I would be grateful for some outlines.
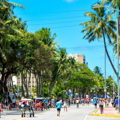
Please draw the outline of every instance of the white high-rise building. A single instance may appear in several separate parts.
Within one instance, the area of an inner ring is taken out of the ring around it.
[[[82,54],[71,54],[67,55],[68,59],[70,57],[74,57],[76,61],[77,62],[81,63],[85,63],[85,56]]]

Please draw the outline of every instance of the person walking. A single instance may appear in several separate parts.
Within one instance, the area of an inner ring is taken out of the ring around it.
[[[64,101],[64,105],[63,103],[64,108],[64,112],[66,110],[67,113],[67,103],[65,99]]]
[[[70,107],[70,98],[68,101],[68,107]]]
[[[118,96],[115,101],[115,110],[118,110]]]
[[[97,99],[95,97],[94,101],[95,109],[97,109]]]
[[[77,109],[79,106],[79,100],[77,98],[76,101]]]
[[[101,115],[103,112],[103,103],[104,105],[102,98],[99,102],[100,109]]]
[[[16,103],[16,107],[18,108],[16,108],[18,112],[19,104],[19,100],[17,98]]]
[[[60,99],[57,103],[57,116],[60,116],[61,106],[62,105]]]
[[[16,101],[15,97],[14,96],[12,102],[14,106],[15,109]]]

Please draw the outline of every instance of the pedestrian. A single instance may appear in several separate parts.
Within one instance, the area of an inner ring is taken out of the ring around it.
[[[27,105],[27,100],[25,100],[24,102],[25,108]]]
[[[87,99],[87,104],[89,107],[89,99]]]
[[[79,100],[77,98],[76,101],[77,109],[79,106]]]
[[[18,108],[16,108],[18,112],[19,102],[19,100],[17,98],[16,103],[16,107]]]
[[[57,103],[57,116],[60,116],[61,106],[62,105],[60,99]]]
[[[16,101],[16,100],[13,96],[12,104],[13,103],[15,109]]]
[[[103,112],[103,103],[104,105],[102,98],[99,102],[100,109],[101,115]]]
[[[97,109],[97,99],[95,97],[94,101],[95,109]]]
[[[64,101],[64,105],[63,103],[64,108],[64,112],[66,110],[67,113],[67,103],[65,99]]]
[[[68,101],[68,107],[70,107],[70,98]]]
[[[9,104],[7,99],[6,102],[6,109],[9,110]]]
[[[118,110],[118,96],[115,101],[115,110]]]
[[[111,99],[111,103],[114,108],[114,99]]]
[[[116,96],[114,99],[113,105],[114,103],[114,109],[115,107]]]
[[[19,104],[19,109],[21,109],[22,101],[20,99]]]

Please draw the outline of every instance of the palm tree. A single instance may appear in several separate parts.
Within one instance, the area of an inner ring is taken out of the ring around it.
[[[54,40],[56,36],[56,34],[52,34],[54,35],[52,36],[51,37],[50,28],[42,28],[42,30],[37,31],[36,34],[40,40],[41,41],[46,45],[50,47],[52,52],[53,52],[53,53],[57,51],[59,49],[56,47],[59,47],[58,43],[55,41]]]
[[[10,47],[10,40],[14,39],[15,35],[22,35],[22,34],[18,28],[13,24],[16,23],[17,19],[15,19],[14,20],[13,15],[14,14],[13,9],[16,5],[17,6],[23,7],[22,5],[8,2],[7,0],[0,0],[0,67],[2,68],[1,77],[2,75],[1,79],[2,83],[1,81],[0,86],[3,86],[2,92],[3,91],[7,92],[7,89],[6,84],[7,78],[9,75],[6,71],[8,70],[4,64],[7,64],[8,61],[12,61],[14,55],[12,54],[13,52],[12,47]],[[9,64],[6,66],[10,69],[9,70],[13,68],[11,67],[15,67],[15,64],[14,66],[12,62],[11,64]]]
[[[119,7],[120,5],[120,0],[103,0],[102,4],[109,4],[113,7],[115,8],[116,7],[116,3],[117,1]]]
[[[14,22],[15,24],[18,20],[16,17],[15,19],[13,15],[14,13],[12,8],[16,7],[17,6],[24,8],[25,8],[25,7],[19,4],[15,3],[9,2],[7,0],[4,0],[0,1],[0,12],[1,10],[0,15],[0,41],[3,36],[8,36],[10,39],[12,37],[13,39],[13,35],[9,33],[10,34],[6,33],[6,31],[10,31],[10,30],[14,32],[14,33],[21,34],[22,35],[20,31],[14,26],[13,25],[12,23]]]
[[[100,69],[97,65],[94,69],[94,73],[97,75],[101,75],[101,67]]]
[[[100,40],[99,39],[103,38],[104,42],[104,46],[107,56],[114,71],[117,76],[117,72],[112,62],[107,49],[106,42],[106,38],[107,38],[109,43],[111,43],[113,38],[113,40],[117,39],[116,32],[115,34],[116,28],[116,22],[112,20],[113,15],[114,16],[113,12],[111,13],[110,9],[106,14],[106,9],[102,7],[100,8],[93,8],[93,12],[86,12],[85,15],[86,17],[90,17],[91,19],[92,20],[83,23],[80,25],[84,25],[85,29],[83,30],[82,31],[82,32],[86,32],[86,33],[83,38],[87,39],[88,41],[89,39],[89,42],[95,41],[96,39]]]
[[[66,49],[63,49],[61,47],[59,52],[56,52],[53,65],[52,74],[52,80],[50,84],[50,88],[49,95],[51,95],[53,89],[56,83],[56,80],[57,82],[59,75],[60,77],[61,70],[63,70],[65,64],[67,59],[66,60],[67,56]]]

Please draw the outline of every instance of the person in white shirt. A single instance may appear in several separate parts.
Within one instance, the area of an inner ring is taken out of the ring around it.
[[[76,102],[78,108],[79,106],[79,100],[77,98]]]
[[[65,99],[64,101],[64,105],[63,103],[64,109],[65,112],[65,108],[67,113],[67,103]]]

